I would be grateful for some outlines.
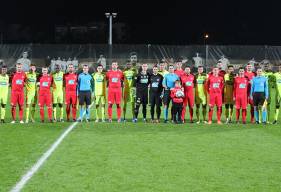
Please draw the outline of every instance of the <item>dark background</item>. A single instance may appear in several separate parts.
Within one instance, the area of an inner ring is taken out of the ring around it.
[[[207,43],[210,44],[233,44],[258,45],[262,44],[267,45],[281,45],[281,1],[226,1],[196,1],[194,0],[182,2],[172,1],[165,2],[147,1],[131,1],[127,2],[107,1],[55,1],[51,0],[47,1],[34,0],[30,1],[18,0],[1,1],[0,23],[1,42],[5,43],[107,43],[108,29],[108,21],[104,15],[105,12],[118,12],[118,17],[113,20],[114,24],[113,43],[136,44],[173,44],[177,45],[190,44],[204,44],[203,34],[207,32],[210,36]],[[73,30],[70,27],[85,27],[86,31]],[[58,31],[58,27],[63,27],[67,31],[63,33]],[[121,30],[116,30],[116,24],[122,24]],[[94,26],[95,30],[88,30]]]

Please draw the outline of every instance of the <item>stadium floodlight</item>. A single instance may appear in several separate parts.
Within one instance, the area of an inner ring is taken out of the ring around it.
[[[209,38],[209,34],[206,33],[204,36],[205,39],[208,39]]]
[[[106,12],[105,15],[109,20],[109,35],[108,44],[111,45],[112,45],[112,19],[117,17],[117,13],[110,13]]]

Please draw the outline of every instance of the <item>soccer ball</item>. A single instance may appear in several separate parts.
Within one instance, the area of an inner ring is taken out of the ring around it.
[[[179,98],[184,97],[184,92],[181,90],[180,90],[176,92],[176,97]]]

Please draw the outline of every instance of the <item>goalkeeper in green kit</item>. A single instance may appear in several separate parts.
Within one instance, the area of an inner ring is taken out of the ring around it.
[[[269,96],[267,102],[267,122],[271,121],[270,120],[271,105],[271,101],[273,100],[275,92],[276,84],[275,77],[273,71],[272,71],[269,63],[266,63],[264,66],[264,71],[263,76],[267,78],[268,80],[268,86]]]
[[[123,107],[123,111],[124,119],[122,120],[126,121],[126,115],[127,107],[127,103],[131,103],[131,106],[133,118],[132,118],[134,121],[134,115],[135,99],[136,95],[135,80],[137,73],[137,71],[135,67],[134,68],[131,62],[127,62],[125,70],[123,72],[124,76],[123,93],[123,102],[124,100]]]
[[[273,124],[276,124],[278,120],[279,112],[280,105],[281,101],[281,66],[279,66],[279,71],[275,73],[274,74],[275,84],[276,88],[275,103],[275,115],[274,119]]]

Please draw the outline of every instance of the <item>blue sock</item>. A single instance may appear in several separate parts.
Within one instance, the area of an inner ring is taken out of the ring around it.
[[[167,120],[168,118],[168,108],[164,108],[164,120]]]
[[[258,108],[255,108],[254,111],[254,113],[256,121],[259,121],[259,113]]]
[[[262,110],[262,122],[266,122],[267,116],[267,111],[266,110]]]
[[[90,107],[88,105],[86,108],[86,118],[89,119],[90,119]]]
[[[83,106],[80,106],[80,119],[82,120],[83,119],[83,115],[84,111]]]

